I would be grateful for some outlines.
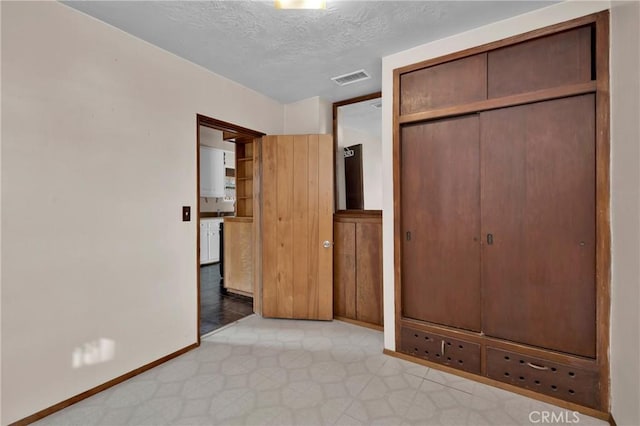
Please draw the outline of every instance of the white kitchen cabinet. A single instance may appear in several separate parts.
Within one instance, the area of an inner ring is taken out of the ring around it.
[[[225,196],[225,151],[205,146],[200,146],[200,197],[204,197],[221,198]]]
[[[235,152],[231,151],[224,151],[224,164],[225,168],[235,169],[236,168],[235,163]]]
[[[200,219],[200,264],[205,264],[219,262],[220,260],[220,224],[222,223],[222,219],[215,218],[213,219]]]

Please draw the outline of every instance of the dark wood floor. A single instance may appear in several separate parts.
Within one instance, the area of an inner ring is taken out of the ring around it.
[[[253,302],[251,298],[232,294],[222,294],[220,282],[221,277],[220,272],[219,263],[215,264],[200,266],[201,281],[200,298],[201,303],[200,318],[200,334],[203,335],[223,326],[238,320],[253,313]]]

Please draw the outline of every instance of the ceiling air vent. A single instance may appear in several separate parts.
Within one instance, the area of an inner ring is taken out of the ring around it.
[[[357,71],[335,77],[331,78],[334,82],[340,86],[343,86],[369,79],[372,77],[363,69]]]

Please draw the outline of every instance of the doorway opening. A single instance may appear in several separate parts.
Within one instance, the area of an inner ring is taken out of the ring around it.
[[[198,342],[202,336],[253,313],[253,273],[246,268],[247,253],[253,253],[253,178],[254,163],[253,158],[254,141],[265,134],[256,131],[198,114],[197,119],[197,190],[198,194],[197,211],[197,255]]]

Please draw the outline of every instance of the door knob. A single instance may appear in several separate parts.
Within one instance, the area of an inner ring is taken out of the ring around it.
[[[331,242],[327,240],[326,239],[323,243],[323,247],[326,248],[330,248],[331,246]]]

